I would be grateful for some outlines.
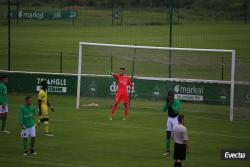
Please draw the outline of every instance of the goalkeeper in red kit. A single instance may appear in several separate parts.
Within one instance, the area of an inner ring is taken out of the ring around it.
[[[120,102],[122,100],[124,104],[125,109],[124,112],[124,116],[123,120],[127,120],[128,116],[128,109],[129,111],[128,103],[129,97],[128,90],[128,86],[130,86],[134,93],[134,87],[131,82],[130,77],[125,75],[126,70],[124,69],[126,68],[120,68],[120,70],[119,74],[117,74],[110,72],[110,74],[116,79],[118,86],[118,88],[115,97],[115,102],[113,106],[112,107],[111,115],[109,119],[110,120],[112,120],[114,115],[117,108],[117,106]]]

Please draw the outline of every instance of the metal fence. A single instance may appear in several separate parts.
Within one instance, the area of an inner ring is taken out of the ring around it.
[[[189,0],[185,1],[175,0],[139,0],[141,1],[129,0],[125,1],[111,0],[104,1],[98,0],[67,0],[63,1],[55,0],[35,0],[31,1],[25,0],[5,0],[0,2],[0,69],[37,71],[66,72],[76,72],[78,41],[85,41],[111,43],[162,46],[206,48],[231,49],[236,49],[239,60],[246,63],[250,62],[249,56],[250,44],[249,40],[250,32],[250,24],[249,26],[250,14],[249,9],[250,4],[250,0],[223,0],[219,1],[207,0]],[[218,70],[218,74],[223,80],[223,56],[219,62],[222,70]],[[174,68],[166,72],[166,76],[174,77]],[[8,22],[8,2],[10,3],[9,14],[10,22]],[[8,31],[8,23],[10,26],[10,31]]]

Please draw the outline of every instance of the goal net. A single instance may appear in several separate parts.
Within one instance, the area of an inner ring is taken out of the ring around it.
[[[249,74],[250,68],[250,63],[244,62],[242,62],[238,60],[236,60],[235,84],[234,105],[234,116],[233,116],[235,120],[250,120],[250,72]]]
[[[81,96],[108,97],[114,97],[117,85],[111,76],[107,75],[107,71],[119,72],[120,67],[126,68],[126,72],[131,78],[136,90],[136,94],[128,90],[132,100],[137,99],[160,100],[164,100],[168,91],[175,91],[175,97],[191,105],[190,110],[196,111],[200,111],[204,109],[210,110],[209,105],[217,107],[219,111],[222,106],[226,109],[227,116],[230,116],[230,120],[234,119],[235,110],[234,106],[236,103],[234,99],[235,89],[235,50],[208,49],[188,48],[174,48],[164,47],[144,46],[128,45],[108,44],[80,42],[79,48],[78,73],[76,108],[79,109],[81,102],[80,100]],[[247,87],[243,86],[244,90]]]

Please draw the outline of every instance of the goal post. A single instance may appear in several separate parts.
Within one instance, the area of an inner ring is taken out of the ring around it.
[[[81,75],[82,65],[83,49],[83,45],[80,41],[79,49],[78,62],[78,67],[77,82],[77,93],[76,104],[76,108],[79,109],[80,105],[80,97],[81,81]]]
[[[235,60],[236,54],[235,50],[233,50],[231,51],[232,55],[231,60],[232,61],[231,66],[231,79],[230,94],[230,121],[233,121],[234,115],[234,94],[235,88],[234,90],[235,80]]]
[[[230,120],[233,121],[234,117],[234,95],[235,75],[235,70],[236,52],[235,50],[217,49],[212,49],[192,48],[185,48],[165,47],[148,46],[130,45],[110,44],[102,43],[98,43],[80,42],[79,47],[78,64],[77,85],[77,87],[76,108],[79,109],[80,105],[81,87],[82,71],[84,68],[84,62],[83,58],[85,54],[85,48],[88,47],[97,47],[108,48],[125,49],[139,49],[157,51],[166,51],[189,52],[200,52],[207,53],[205,52],[216,53],[227,53],[231,60],[230,69],[231,67],[230,74],[230,80],[227,81],[230,83]],[[201,82],[204,79],[200,79]],[[186,78],[189,79],[193,79],[191,78]]]

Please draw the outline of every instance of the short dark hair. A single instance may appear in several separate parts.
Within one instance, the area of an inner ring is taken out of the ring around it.
[[[121,67],[120,70],[124,70],[125,72],[125,68],[123,67]]]
[[[6,75],[2,75],[1,77],[0,75],[0,80],[7,78],[9,77]]]
[[[177,118],[179,123],[183,120],[184,120],[184,115],[180,114],[182,115],[177,116],[179,117]]]
[[[26,102],[28,99],[32,99],[32,97],[30,96],[26,96],[25,98]]]
[[[44,85],[47,85],[47,80],[42,80],[41,83],[42,87]]]
[[[168,92],[168,96],[174,96],[175,94],[175,92],[171,90]]]

